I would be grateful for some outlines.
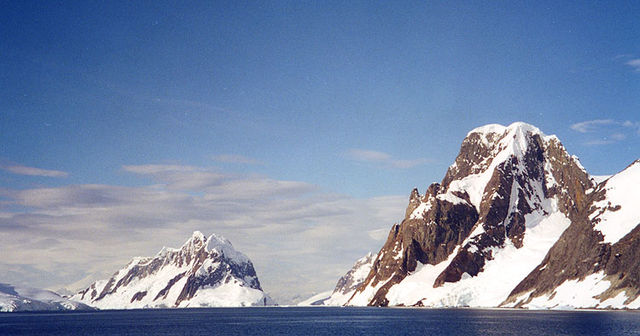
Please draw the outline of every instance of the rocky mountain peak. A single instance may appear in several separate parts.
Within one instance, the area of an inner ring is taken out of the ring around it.
[[[522,122],[515,122],[507,126],[505,126],[498,124],[490,124],[478,127],[472,130],[467,134],[466,138],[473,134],[480,134],[486,137],[491,136],[495,138],[496,134],[499,137],[507,133],[516,134],[518,133],[523,134],[530,133],[545,136],[543,132],[538,128],[530,124]]]
[[[229,240],[220,235],[212,234],[207,241],[206,247],[207,251],[217,254],[225,258],[228,262],[240,265],[245,264],[250,262],[249,258],[245,255],[235,249]]]
[[[414,188],[410,194],[409,203],[420,203],[420,200],[421,196],[417,188]]]
[[[184,244],[188,244],[190,242],[194,243],[194,244],[203,242],[202,243],[206,242],[207,238],[206,237],[202,232],[198,231],[193,231],[191,238]]]
[[[192,235],[182,246],[179,250],[195,253],[205,247],[207,242],[207,238],[202,232],[198,231],[194,231]]]
[[[409,203],[407,207],[405,216],[408,216],[420,205],[421,201],[421,196],[417,188],[414,188],[411,192],[409,198]]]
[[[422,198],[416,189],[411,192],[404,220],[398,225],[394,225],[385,244],[378,255],[366,280],[349,303],[356,304],[389,305],[388,290],[418,269],[418,265],[437,265],[446,260],[446,265],[435,274],[430,284],[435,288],[460,281],[466,277],[475,277],[484,272],[487,264],[497,258],[504,249],[533,249],[526,242],[536,240],[538,227],[545,217],[558,213],[558,218],[574,218],[586,205],[586,191],[593,187],[593,183],[576,158],[569,155],[556,136],[548,136],[532,125],[519,122],[506,126],[493,124],[477,128],[468,133],[463,141],[458,155],[440,184],[433,183]],[[549,224],[554,233],[559,235],[566,226],[566,221],[559,220]]]
[[[486,174],[485,179],[488,179],[495,169],[504,162],[510,160],[516,163],[522,163],[525,157],[538,154],[545,146],[548,141],[555,138],[555,136],[547,136],[534,126],[519,121],[508,126],[493,124],[477,128],[468,133],[467,137],[463,140],[460,151],[455,161],[449,168],[442,182],[443,188],[448,188],[452,181],[459,180],[470,175]],[[481,195],[470,195],[477,204]],[[482,190],[476,190],[476,194],[482,192]]]

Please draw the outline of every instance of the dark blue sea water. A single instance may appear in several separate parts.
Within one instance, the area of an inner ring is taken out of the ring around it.
[[[395,309],[373,308],[221,308],[211,309],[147,310],[49,313],[0,313],[0,335],[466,335],[640,335],[640,312],[621,311],[609,312],[573,311],[568,312],[548,311],[487,310],[467,309]]]

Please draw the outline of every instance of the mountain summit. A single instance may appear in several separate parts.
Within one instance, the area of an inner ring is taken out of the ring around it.
[[[273,304],[262,290],[252,263],[245,255],[235,250],[229,241],[221,236],[213,235],[207,238],[198,230],[178,249],[164,247],[155,257],[135,258],[125,267],[113,275],[110,279],[97,281],[71,298],[100,309],[113,309],[183,307],[249,306]]]
[[[474,129],[463,140],[459,154],[440,183],[432,183],[422,196],[416,188],[411,192],[404,220],[392,227],[386,242],[376,257],[366,279],[349,300],[347,305],[398,305],[495,307],[499,306],[538,307],[578,306],[599,308],[640,305],[639,295],[640,263],[634,263],[631,258],[640,251],[640,240],[635,240],[634,231],[640,220],[640,212],[631,204],[640,198],[640,191],[628,186],[640,184],[640,174],[637,163],[618,174],[598,184],[583,168],[577,157],[569,155],[557,137],[546,135],[532,125],[519,122],[506,126],[492,124]],[[590,299],[572,302],[556,295],[568,283],[577,286],[591,286],[596,289],[576,293]]]

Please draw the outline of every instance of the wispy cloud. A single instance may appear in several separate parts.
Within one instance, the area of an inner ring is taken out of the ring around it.
[[[636,122],[628,121],[629,120],[622,122],[622,126],[624,127],[635,131],[637,135],[640,135],[640,122]]]
[[[421,158],[409,160],[405,159],[396,159],[389,154],[384,152],[361,149],[351,149],[345,154],[350,160],[376,164],[386,167],[404,169],[426,164],[433,161],[426,158]]]
[[[151,180],[147,185],[131,187],[97,184],[70,185],[61,187],[18,190],[0,188],[0,194],[6,202],[0,203],[0,253],[3,257],[0,274],[11,272],[11,279],[29,279],[31,285],[58,288],[71,283],[81,286],[98,277],[107,276],[125,264],[134,255],[154,255],[163,245],[177,247],[195,230],[224,235],[253,260],[264,289],[280,299],[333,287],[337,278],[350,267],[352,262],[370,250],[376,252],[392,224],[401,218],[406,202],[406,195],[358,199],[323,192],[315,186],[304,182],[279,180],[261,176],[232,174],[204,167],[175,165],[129,165],[121,169]]]
[[[355,149],[351,149],[348,153],[351,159],[359,161],[374,162],[387,162],[392,160],[390,155],[386,153],[377,151],[369,150]]]
[[[583,143],[586,145],[592,146],[605,145],[612,144],[616,142],[618,142],[614,140],[606,137],[602,139],[590,140],[589,140]]]
[[[627,61],[626,64],[634,69],[634,71],[639,72],[640,72],[640,59],[634,59]]]
[[[616,143],[627,139],[630,134],[640,135],[640,122],[627,121],[621,121],[610,119],[598,119],[594,120],[589,120],[573,124],[569,127],[573,130],[583,134],[592,136],[592,138],[586,140],[583,144],[590,145],[604,145]]]
[[[592,132],[602,126],[616,124],[617,122],[611,119],[599,119],[597,120],[593,120],[585,121],[577,123],[571,125],[570,128],[581,133],[585,133]]]
[[[610,138],[615,141],[621,141],[625,139],[626,139],[627,136],[625,134],[621,133],[615,133],[611,134]]]
[[[222,155],[217,155],[213,157],[213,160],[217,162],[226,163],[246,164],[253,165],[262,164],[262,162],[258,160],[248,157],[242,155],[228,154],[220,154]]]
[[[150,177],[161,183],[165,184],[167,188],[174,190],[193,191],[199,190],[220,184],[224,180],[230,178],[229,174],[223,174],[223,173],[201,167],[173,165],[150,164],[148,165],[129,165],[123,166],[123,170],[129,172]]]
[[[55,170],[50,170],[38,168],[19,165],[9,165],[7,166],[0,166],[1,169],[8,171],[15,174],[22,175],[34,176],[51,177],[66,177],[69,175],[67,172]]]

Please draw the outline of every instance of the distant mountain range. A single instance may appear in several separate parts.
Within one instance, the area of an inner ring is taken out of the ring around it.
[[[387,241],[373,260],[367,276],[346,300],[316,300],[316,304],[391,306],[564,308],[640,308],[640,210],[640,161],[636,161],[618,174],[608,177],[593,177],[588,174],[575,156],[570,155],[557,137],[544,135],[537,127],[523,123],[515,123],[509,126],[489,125],[471,130],[463,141],[459,154],[441,182],[431,184],[422,195],[416,188],[411,192],[404,220],[391,228]],[[338,297],[342,292],[336,289],[330,297]]]
[[[85,304],[73,301],[63,297],[54,292],[46,290],[0,283],[0,312],[38,311],[82,310],[91,310],[92,308]]]

